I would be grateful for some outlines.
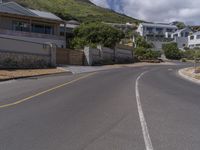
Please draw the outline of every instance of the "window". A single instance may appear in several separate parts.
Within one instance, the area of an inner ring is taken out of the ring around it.
[[[195,46],[193,45],[189,45],[190,48],[193,48]]]
[[[197,39],[200,39],[200,35],[197,35]]]
[[[54,34],[54,28],[52,26],[39,24],[32,24],[32,32],[46,34]]]
[[[183,31],[181,34],[181,37],[185,36],[184,35]]]
[[[189,36],[189,32],[185,32],[185,37],[188,37]]]
[[[200,44],[197,44],[194,46],[199,47],[200,47]]]
[[[178,34],[175,34],[172,36],[177,37],[178,37]]]
[[[163,28],[156,28],[156,31],[161,32],[163,31]]]
[[[171,29],[167,28],[166,31],[169,32],[173,32],[173,29]]]
[[[13,21],[12,23],[12,27],[14,31],[20,31],[29,32],[30,30],[30,28],[29,23],[20,21]]]
[[[194,40],[194,36],[190,36],[190,40]]]
[[[145,28],[148,30],[146,31],[152,32],[153,30],[153,28],[149,27]]]

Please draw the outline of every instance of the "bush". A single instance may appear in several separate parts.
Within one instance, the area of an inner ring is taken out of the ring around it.
[[[167,59],[178,60],[180,60],[182,57],[181,51],[178,49],[177,43],[170,43],[168,44],[163,44],[163,47],[162,47],[164,51],[165,55]]]
[[[142,47],[147,49],[155,47],[154,46],[152,43],[149,43],[144,39],[145,38],[139,35],[135,35],[135,43],[137,47]]]
[[[74,36],[75,36],[71,43],[74,48],[84,48],[84,46],[94,46],[92,47],[99,45],[99,44],[106,47],[113,48],[116,44],[117,43],[121,41],[125,36],[123,32],[112,27],[108,25],[101,23],[89,23],[87,24],[83,24],[74,30]]]
[[[187,59],[186,58],[182,58],[181,61],[182,62],[187,62]]]
[[[187,50],[183,52],[182,53],[182,57],[188,60],[194,60],[196,58],[200,58],[200,50],[198,49],[189,49],[191,50]]]
[[[135,51],[135,56],[136,56],[138,60],[154,60],[158,59],[161,55],[161,52],[149,49],[144,49],[146,48],[138,47],[140,48],[136,48]]]

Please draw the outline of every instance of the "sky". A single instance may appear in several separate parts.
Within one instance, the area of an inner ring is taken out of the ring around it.
[[[106,8],[110,8],[121,13],[123,13],[134,18],[152,22],[159,22],[168,23],[174,21],[182,21],[189,25],[200,25],[200,0],[90,0],[95,4]]]

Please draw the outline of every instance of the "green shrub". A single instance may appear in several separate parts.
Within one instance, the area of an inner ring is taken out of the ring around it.
[[[187,59],[186,58],[182,58],[181,61],[182,62],[187,62]]]
[[[196,58],[200,58],[200,50],[198,49],[189,49],[191,50],[187,50],[183,52],[182,53],[182,57],[187,59],[190,60],[194,60]]]
[[[93,47],[99,44],[106,47],[113,48],[116,44],[117,43],[121,41],[125,36],[123,32],[103,23],[99,23],[95,22],[96,23],[89,23],[80,25],[79,27],[74,30],[74,36],[75,36],[72,42],[73,47],[76,48],[82,48],[85,46],[93,46]]]
[[[147,49],[152,48],[155,46],[151,43],[149,43],[144,39],[145,38],[139,35],[135,34],[134,37],[135,35],[135,43],[137,47],[142,47]]]
[[[167,59],[178,60],[180,60],[182,58],[182,54],[180,50],[178,48],[177,43],[171,43],[167,44],[163,44],[163,47],[162,47],[164,51],[165,55]]]
[[[157,59],[161,56],[161,52],[150,49],[147,49],[140,47],[135,49],[135,53],[134,53],[137,58],[137,59],[142,60],[153,60]]]

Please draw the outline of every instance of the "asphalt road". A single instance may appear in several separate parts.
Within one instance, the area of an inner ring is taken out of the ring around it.
[[[185,66],[181,65],[174,66],[128,67],[92,73],[67,76],[52,76],[41,78],[32,78],[0,83],[0,150],[200,150],[200,86],[180,78],[177,74],[178,69]]]

